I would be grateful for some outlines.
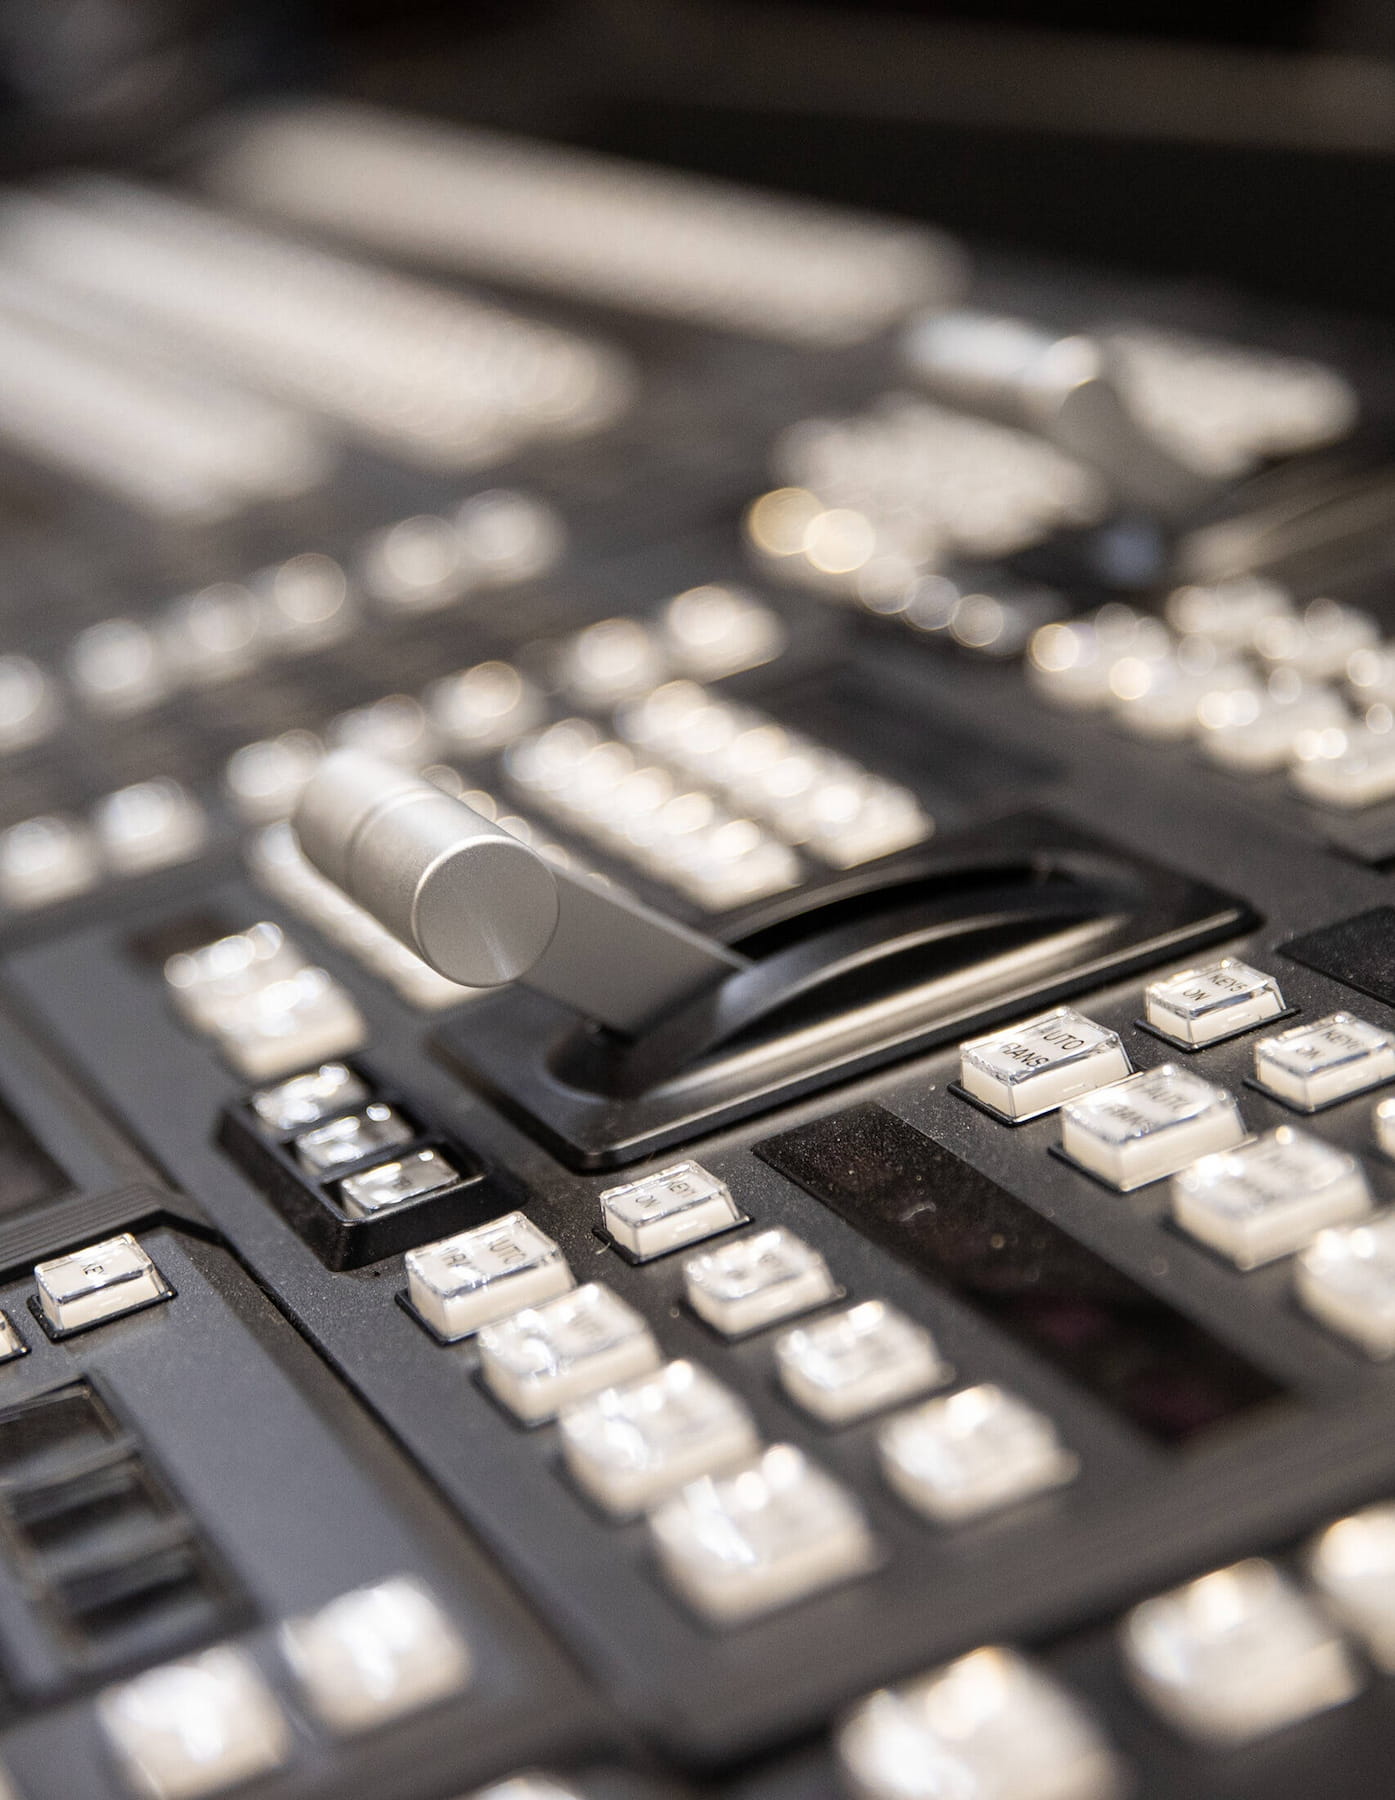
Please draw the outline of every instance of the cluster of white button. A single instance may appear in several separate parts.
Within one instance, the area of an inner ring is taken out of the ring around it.
[[[85,821],[62,813],[36,816],[0,831],[0,901],[16,910],[29,910],[58,903],[88,890],[105,877],[131,877],[197,857],[207,841],[208,824],[202,807],[180,782],[168,777],[158,777],[113,791],[94,803]]]
[[[322,968],[312,965],[274,923],[263,922],[167,960],[164,969],[165,988],[178,1014],[198,1032],[211,1038],[228,1063],[254,1081],[271,1079],[359,1048],[365,1034],[364,1022],[348,992]]]
[[[722,911],[797,885],[803,876],[800,860],[792,849],[753,819],[732,814],[707,787],[684,781],[659,764],[640,761],[626,744],[605,737],[589,720],[567,718],[513,744],[505,755],[505,772],[527,799],[580,833],[682,892],[708,911]]]
[[[227,1643],[149,1671],[99,1694],[96,1713],[108,1742],[131,1786],[151,1800],[199,1800],[285,1766],[292,1756],[294,1739],[287,1714],[262,1668],[246,1649]],[[278,1648],[304,1710],[333,1737],[351,1736],[381,1726],[465,1692],[473,1677],[472,1657],[466,1640],[427,1586],[417,1577],[401,1575],[341,1595],[313,1613],[285,1621],[278,1635]]]
[[[755,710],[717,698],[693,681],[674,681],[658,687],[620,709],[616,726],[628,742],[711,787],[729,807],[767,823],[782,839],[838,867],[850,867],[913,845],[930,836],[934,825],[910,791]]]

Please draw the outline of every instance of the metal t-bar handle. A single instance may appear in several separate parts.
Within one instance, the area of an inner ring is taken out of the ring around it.
[[[733,972],[750,966],[739,954],[598,881],[555,867],[492,822],[411,773],[357,750],[338,750],[325,758],[303,791],[293,822],[305,854],[316,867],[439,973],[468,987],[493,987],[519,980],[622,1033],[635,1034]]]

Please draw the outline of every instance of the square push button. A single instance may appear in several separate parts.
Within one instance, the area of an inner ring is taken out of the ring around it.
[[[173,1291],[133,1236],[125,1232],[67,1256],[36,1265],[34,1272],[43,1317],[54,1332],[65,1333],[103,1322],[169,1297]]]
[[[1225,1090],[1169,1063],[1068,1103],[1062,1110],[1062,1150],[1069,1159],[1123,1192],[1179,1171],[1198,1157],[1237,1144],[1247,1135],[1234,1098]]]
[[[965,1093],[1009,1121],[1018,1122],[1052,1111],[1068,1100],[1126,1077],[1132,1068],[1118,1034],[1064,1006],[1010,1028],[968,1042],[961,1046],[960,1085]]]
[[[200,1800],[283,1765],[291,1755],[292,1739],[288,1722],[256,1666],[243,1650],[220,1645],[188,1659],[150,1670],[98,1696],[97,1710],[101,1725],[133,1789],[150,1800]]]
[[[602,1226],[612,1240],[637,1261],[646,1261],[746,1222],[726,1184],[694,1162],[682,1162],[630,1183],[603,1191],[600,1197]]]
[[[523,1423],[536,1424],[552,1418],[564,1408],[601,1390],[646,1374],[658,1367],[662,1358],[645,1319],[609,1288],[590,1283],[544,1304],[528,1308],[480,1331],[481,1372],[487,1388]]]
[[[575,1280],[559,1246],[518,1211],[474,1229],[408,1252],[404,1258],[411,1306],[439,1337],[449,1342],[465,1338],[484,1326],[571,1290]]]
[[[1358,1225],[1322,1231],[1300,1255],[1296,1267],[1296,1291],[1300,1304],[1321,1323],[1357,1344],[1370,1358],[1383,1360],[1395,1356],[1395,1211],[1387,1211]]]
[[[1176,1222],[1190,1234],[1231,1259],[1241,1269],[1251,1269],[1299,1250],[1324,1228],[1351,1223],[1372,1211],[1367,1182],[1355,1157],[1300,1130],[1283,1125],[1257,1139],[1228,1151],[1206,1156],[1179,1173],[1172,1182],[1171,1207]]]
[[[1145,994],[1145,1023],[1159,1034],[1175,1042],[1193,1048],[1221,1041],[1284,1013],[1284,999],[1274,978],[1231,957],[1205,966],[1185,970],[1149,984]]]
[[[1338,1012],[1259,1041],[1255,1047],[1255,1083],[1299,1110],[1312,1111],[1395,1079],[1395,1036],[1346,1012]]]
[[[775,1227],[689,1259],[683,1269],[686,1298],[695,1313],[724,1336],[740,1336],[827,1303],[841,1292],[820,1253],[783,1227]]]

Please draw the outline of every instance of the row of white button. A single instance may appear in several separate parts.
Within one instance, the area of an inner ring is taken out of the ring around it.
[[[198,801],[177,781],[160,776],[113,791],[94,803],[86,822],[63,814],[42,815],[22,821],[0,833],[0,901],[18,911],[51,905],[87,891],[106,876],[131,877],[189,860],[202,852],[208,837],[208,821]]]
[[[198,1800],[284,1766],[293,1754],[290,1720],[257,1663],[238,1645],[222,1644],[189,1658],[158,1667],[98,1695],[97,1714],[109,1743],[132,1786],[152,1800]],[[424,1583],[412,1576],[399,1576],[340,1596],[313,1614],[283,1623],[277,1645],[293,1676],[302,1706],[332,1735],[345,1737],[378,1727],[466,1691],[473,1676],[473,1659],[466,1641]]]

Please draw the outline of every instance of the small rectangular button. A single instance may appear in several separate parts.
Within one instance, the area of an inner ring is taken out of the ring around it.
[[[1324,1615],[1269,1562],[1253,1558],[1212,1573],[1137,1605],[1127,1618],[1122,1634],[1126,1668],[1136,1688],[1168,1721],[1185,1734],[1209,1743],[1244,1744],[1352,1698],[1361,1689],[1361,1678],[1349,1651]]]
[[[328,1063],[251,1095],[251,1105],[261,1123],[274,1133],[286,1134],[305,1129],[369,1099],[367,1085],[343,1063]]]
[[[664,1576],[685,1600],[714,1625],[732,1625],[770,1612],[867,1571],[876,1559],[876,1547],[861,1508],[839,1483],[816,1467],[793,1445],[773,1445],[753,1462],[726,1475],[694,1481],[651,1514],[650,1531]]]
[[[1070,1482],[1078,1470],[1078,1459],[1062,1446],[1052,1421],[1018,1397],[992,1384],[981,1384],[892,1417],[878,1435],[878,1452],[888,1484],[917,1510],[940,1524],[957,1524]]]
[[[374,1728],[464,1691],[472,1677],[471,1656],[462,1637],[425,1585],[413,1577],[400,1576],[338,1596],[311,1616],[288,1620],[279,1633],[282,1649],[313,1714],[335,1733],[348,1734]]]
[[[588,1495],[616,1517],[641,1512],[686,1483],[750,1459],[759,1451],[759,1438],[749,1412],[731,1391],[696,1364],[676,1360],[638,1381],[605,1390],[565,1411],[559,1419],[560,1446],[570,1475]]]
[[[683,1269],[686,1297],[693,1311],[725,1336],[739,1336],[833,1300],[840,1292],[822,1256],[792,1233],[777,1226],[690,1259]]]
[[[1232,1095],[1173,1064],[1164,1064],[1066,1104],[1062,1109],[1062,1147],[1067,1156],[1114,1187],[1124,1192],[1177,1172],[1201,1155],[1230,1147],[1245,1138],[1245,1128]]]
[[[1254,1065],[1256,1082],[1298,1109],[1311,1111],[1395,1079],[1395,1036],[1346,1012],[1338,1012],[1259,1041],[1255,1047]]]
[[[552,1418],[562,1409],[595,1392],[646,1374],[661,1363],[659,1349],[643,1317],[611,1290],[594,1282],[481,1329],[478,1338],[482,1375],[488,1389],[523,1422],[533,1424]]]
[[[1284,1012],[1285,1006],[1276,979],[1232,957],[1207,965],[1182,971],[1149,984],[1145,994],[1146,1023],[1160,1034],[1191,1048],[1227,1039]]]
[[[312,1175],[324,1175],[341,1166],[361,1161],[377,1153],[408,1142],[414,1134],[412,1126],[391,1107],[377,1101],[354,1113],[343,1115],[299,1134],[293,1142],[297,1161]]]
[[[694,1162],[681,1162],[625,1185],[603,1191],[600,1197],[602,1225],[612,1239],[638,1261],[646,1261],[746,1222],[726,1184]]]
[[[1298,1258],[1295,1271],[1296,1295],[1306,1311],[1326,1326],[1357,1344],[1370,1357],[1381,1360],[1395,1356],[1395,1211],[1386,1211],[1364,1223],[1322,1231]]]
[[[840,1425],[908,1399],[951,1380],[953,1372],[939,1354],[929,1332],[882,1300],[871,1300],[785,1333],[775,1344],[776,1367],[785,1392],[807,1412],[829,1425]]]
[[[1203,1157],[1173,1178],[1170,1207],[1177,1223],[1190,1234],[1230,1258],[1241,1269],[1251,1269],[1299,1250],[1321,1229],[1355,1221],[1370,1212],[1372,1204],[1366,1180],[1355,1157],[1304,1132],[1283,1125],[1257,1139],[1227,1151]]]
[[[1308,1571],[1327,1608],[1344,1628],[1358,1636],[1368,1657],[1385,1673],[1395,1673],[1395,1504],[1387,1501],[1369,1505],[1327,1527],[1313,1546],[1308,1559]]]
[[[566,1292],[574,1286],[574,1278],[558,1245],[520,1212],[513,1212],[485,1225],[406,1253],[405,1261],[409,1298],[416,1311],[442,1339],[453,1341],[467,1337],[484,1326]]]
[[[171,1290],[148,1255],[131,1234],[122,1233],[75,1253],[37,1265],[34,1273],[44,1317],[56,1331],[65,1332],[106,1321],[168,1296]]]
[[[1064,1101],[1126,1077],[1132,1068],[1118,1034],[1065,1005],[1004,1030],[962,1044],[960,1084],[967,1093],[1014,1123],[1057,1109]]]
[[[344,1213],[355,1218],[370,1217],[396,1206],[401,1206],[448,1187],[462,1179],[460,1172],[446,1156],[434,1149],[425,1149],[398,1160],[378,1165],[344,1178],[337,1189]]]

